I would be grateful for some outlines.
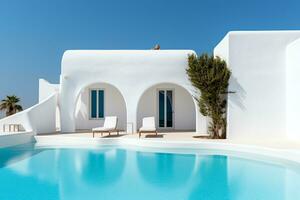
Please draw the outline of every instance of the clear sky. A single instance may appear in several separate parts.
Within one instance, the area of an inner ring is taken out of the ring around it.
[[[283,0],[279,1],[273,0],[150,0],[36,0],[0,0],[0,100],[7,95],[15,94],[20,97],[25,108],[36,103],[38,99],[38,78],[44,78],[53,83],[58,83],[59,79],[61,58],[64,51],[68,49],[150,49],[158,42],[162,49],[192,49],[199,53],[207,52],[211,53],[213,48],[229,30],[263,30],[300,29],[300,1]]]

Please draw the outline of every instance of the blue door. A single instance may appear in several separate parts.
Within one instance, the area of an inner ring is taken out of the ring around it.
[[[159,127],[162,128],[171,128],[174,126],[173,123],[173,91],[171,90],[159,90],[158,93],[158,103],[159,103],[158,107],[159,123]]]

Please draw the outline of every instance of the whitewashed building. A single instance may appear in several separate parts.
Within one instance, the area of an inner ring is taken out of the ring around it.
[[[39,104],[36,105],[37,109],[43,108],[48,111],[34,113],[32,118],[24,113],[29,112],[26,110],[3,120],[2,123],[7,123],[11,121],[22,124],[26,131],[32,131],[38,134],[43,133],[50,133],[58,130],[63,133],[84,130],[88,130],[103,125],[105,116],[118,116],[118,128],[129,133],[135,133],[141,126],[142,118],[152,116],[156,118],[156,128],[161,131],[190,131],[202,133],[206,133],[207,119],[199,113],[195,99],[193,97],[195,90],[191,85],[186,74],[186,70],[188,63],[187,59],[189,54],[193,54],[196,52],[189,50],[70,50],[65,52],[62,58],[60,80],[60,84],[50,84],[45,79],[40,79],[39,86]]]
[[[4,119],[0,120],[0,125],[11,123],[20,123],[26,131],[30,131],[36,134],[54,132],[58,130],[62,133],[90,129],[103,124],[104,116],[118,116],[118,128],[130,133],[135,132],[141,125],[142,117],[155,116],[157,129],[164,131],[195,131],[202,134],[207,132],[207,119],[199,113],[196,103],[193,97],[195,90],[191,85],[185,71],[188,64],[188,55],[196,52],[190,50],[71,50],[65,52],[62,58],[60,84],[51,84],[41,78],[39,88],[39,104],[22,112]],[[300,94],[300,80],[297,76],[300,72],[300,31],[242,31],[240,32],[229,32],[219,44],[214,48],[214,55],[218,56],[227,61],[228,65],[232,71],[232,76],[228,90],[236,92],[228,96],[227,135],[229,139],[300,139],[298,124],[300,109]]]
[[[62,60],[62,65],[59,102],[61,127],[61,132],[74,132],[75,130],[88,129],[101,125],[105,116],[117,116],[119,129],[135,132],[141,125],[142,117],[154,116],[156,120],[156,124],[157,128],[162,130],[167,129],[177,131],[193,131],[206,132],[206,121],[197,110],[197,106],[192,96],[194,91],[185,72],[187,65],[187,56],[195,52],[188,50],[110,50],[106,51],[96,50],[71,50],[64,53]],[[42,85],[40,90],[45,90]]]

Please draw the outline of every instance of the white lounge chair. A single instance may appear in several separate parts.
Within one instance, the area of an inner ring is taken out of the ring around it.
[[[99,127],[95,128],[92,129],[93,137],[96,132],[100,132],[102,137],[104,132],[108,132],[110,136],[111,131],[112,132],[117,132],[118,136],[119,134],[119,130],[117,128],[117,122],[118,120],[116,116],[108,116],[110,117],[105,117],[105,119],[103,127]]]
[[[142,126],[139,130],[139,139],[141,136],[142,131],[144,133],[156,133],[157,136],[157,131],[155,125],[155,118],[153,117],[145,117],[147,118],[143,118],[142,125]]]

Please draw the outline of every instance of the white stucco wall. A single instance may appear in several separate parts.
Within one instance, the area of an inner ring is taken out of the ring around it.
[[[138,100],[147,89],[158,83],[173,83],[181,86],[192,94],[194,90],[189,81],[185,71],[187,66],[187,59],[188,55],[196,52],[189,50],[107,50],[71,50],[65,52],[62,60],[60,104],[61,112],[61,126],[62,132],[73,132],[76,128],[75,111],[76,101],[77,97],[82,89],[91,84],[98,83],[107,83],[112,85],[118,89],[122,94],[126,103],[127,113],[127,122],[134,122],[134,131],[136,131],[137,111]],[[197,126],[197,132],[206,133],[206,118],[197,112],[196,116]]]
[[[174,115],[173,117],[174,121],[174,130],[185,130],[196,131],[196,108],[192,96],[183,88],[177,85],[173,84],[163,83],[164,84],[159,84],[152,87],[145,91],[140,100],[138,105],[137,116],[137,122],[138,128],[142,126],[142,121],[143,117],[155,116],[157,129],[158,127],[158,98],[157,93],[159,89],[170,89],[173,91]]]
[[[231,32],[229,32],[229,33],[225,35],[225,36],[218,44],[214,49],[214,55],[217,56],[218,56],[224,60],[225,60],[229,68],[230,68],[229,51],[229,40]]]
[[[299,78],[300,72],[300,38],[287,46],[286,51],[286,92],[287,97],[286,102],[287,108],[286,106],[287,112],[287,132],[288,138],[293,139],[300,139],[300,130],[299,126],[300,112],[300,76]]]
[[[39,102],[43,101],[44,100],[54,93],[58,93],[59,91],[59,84],[52,84],[47,81],[48,80],[43,79],[39,79]]]
[[[60,84],[52,84],[47,81],[48,80],[43,79],[39,79],[39,102],[41,102],[46,99],[50,96],[55,93],[57,94],[57,105],[55,111],[56,115],[55,117],[56,131],[60,131],[60,115],[59,100]]]
[[[228,122],[228,138],[232,139],[243,138],[256,139],[271,138],[275,139],[287,137],[287,121],[286,116],[287,112],[286,81],[286,47],[292,42],[300,37],[300,31],[246,31],[244,32],[231,32],[227,34],[226,39],[228,41],[227,45],[220,43],[214,50],[214,54],[219,56],[227,60],[232,71],[232,77],[230,81],[229,90],[237,93],[229,95]]]
[[[90,129],[101,126],[103,125],[104,121],[103,119],[90,119],[90,89],[94,88],[95,89],[104,89],[104,116],[118,116],[118,129],[126,130],[126,107],[125,102],[121,93],[114,87],[108,84],[102,83],[97,84],[93,84],[83,89],[78,99],[75,112],[75,117],[76,129]]]

